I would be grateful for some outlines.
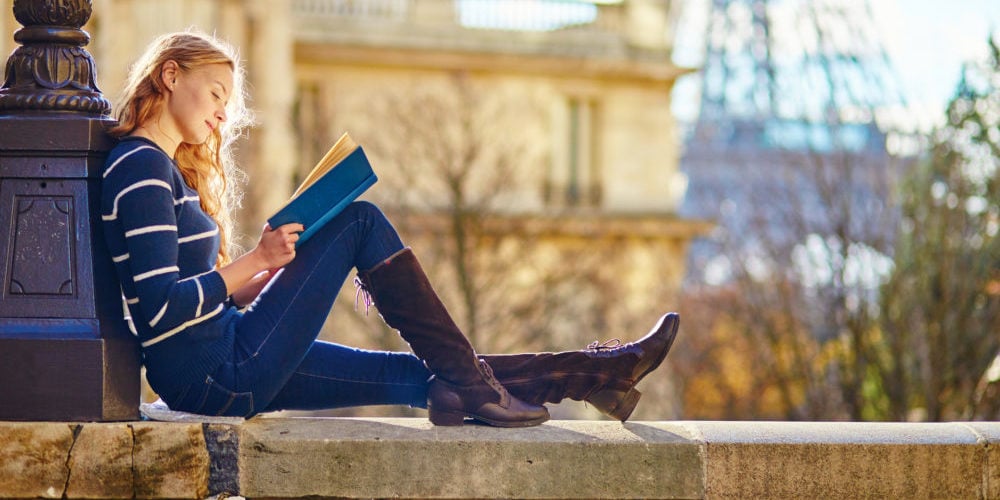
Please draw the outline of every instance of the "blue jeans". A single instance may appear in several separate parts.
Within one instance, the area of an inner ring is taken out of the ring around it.
[[[425,408],[430,372],[414,354],[363,350],[316,339],[351,268],[367,271],[404,247],[398,234],[379,209],[369,202],[354,202],[298,248],[295,259],[279,272],[237,323],[232,356],[204,381],[190,386],[177,399],[177,409],[211,415],[250,416],[260,412],[284,409],[311,410],[366,405],[397,404]]]

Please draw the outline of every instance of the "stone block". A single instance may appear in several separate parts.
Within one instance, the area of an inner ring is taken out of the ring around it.
[[[202,424],[195,423],[137,422],[132,424],[134,436],[134,462],[135,494],[136,498],[205,498],[209,492],[210,458],[207,449]]]
[[[973,433],[961,425],[949,424],[775,422],[700,422],[695,425],[706,445],[706,496],[710,498],[980,498],[984,463],[984,448]]]
[[[203,427],[207,450],[210,457],[209,489],[211,494],[220,496],[237,494],[240,490],[240,473],[239,454],[241,425],[219,424],[208,424]]]
[[[997,446],[1000,442],[1000,423],[994,422],[970,422],[963,424],[955,424],[967,426],[978,437],[984,452],[983,488],[983,498],[1000,499],[1000,451]]]
[[[297,497],[302,496],[444,498],[696,498],[704,497],[700,446],[683,427],[666,424],[553,421],[538,427],[522,429],[499,429],[482,426],[436,427],[421,419],[279,419],[260,418],[243,425],[241,439],[241,494],[250,497]]]
[[[67,460],[73,445],[76,425],[63,423],[40,423],[0,422],[0,497],[29,498],[59,498],[63,496],[68,476]]]
[[[133,494],[132,454],[133,448],[133,439],[131,427],[126,423],[107,424],[90,423],[81,425],[67,463],[69,476],[66,486],[66,494],[68,498],[131,498]]]

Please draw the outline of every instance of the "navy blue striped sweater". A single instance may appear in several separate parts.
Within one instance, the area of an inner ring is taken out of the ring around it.
[[[201,209],[197,192],[187,186],[172,159],[152,141],[138,137],[125,137],[110,153],[103,172],[101,206],[104,234],[115,264],[121,288],[126,319],[142,345],[148,378],[154,390],[170,390],[200,380],[213,371],[231,352],[234,320],[240,313],[228,306],[225,282],[215,268],[220,241],[217,223]]]

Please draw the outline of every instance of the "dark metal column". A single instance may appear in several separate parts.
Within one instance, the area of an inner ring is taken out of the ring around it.
[[[91,0],[14,0],[15,18],[24,26],[13,36],[20,45],[10,56],[0,94],[0,420],[125,420],[138,418],[140,364],[137,343],[122,321],[120,291],[102,234],[99,204],[101,166],[114,141],[103,131],[110,123],[110,105],[97,87],[94,60],[86,49],[90,36],[81,29],[92,13]]]

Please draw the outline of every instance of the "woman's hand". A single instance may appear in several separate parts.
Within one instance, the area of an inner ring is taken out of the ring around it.
[[[265,225],[257,246],[251,251],[260,262],[263,269],[273,270],[283,267],[295,258],[295,244],[299,238],[299,233],[305,229],[301,223],[284,224],[273,230],[269,225]]]
[[[293,260],[295,256],[295,244],[299,239],[299,234],[304,228],[302,224],[284,224],[275,230],[265,226],[257,246],[228,265],[217,270],[226,284],[227,294],[232,295],[237,304],[243,305],[251,303],[279,269]]]

